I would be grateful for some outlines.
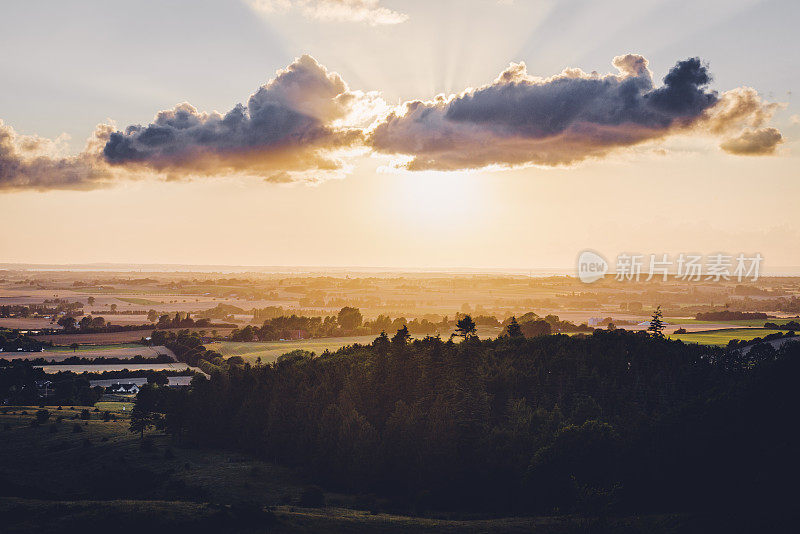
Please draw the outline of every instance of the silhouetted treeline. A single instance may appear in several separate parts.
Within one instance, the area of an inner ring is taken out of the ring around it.
[[[52,346],[52,343],[39,341],[27,334],[20,334],[18,330],[5,330],[0,332],[0,353],[21,352],[38,352],[42,350],[46,347]]]
[[[414,512],[430,508],[531,513],[616,510],[690,510],[778,503],[778,487],[768,487],[773,468],[785,470],[776,477],[787,478],[797,464],[794,423],[787,419],[797,407],[794,380],[800,370],[800,351],[792,344],[778,352],[763,343],[744,353],[651,338],[642,333],[596,331],[590,336],[543,335],[529,340],[520,335],[484,341],[471,338],[458,344],[431,337],[411,342],[405,329],[392,338],[382,335],[369,346],[355,346],[314,358],[299,353],[270,365],[228,367],[212,374],[211,380],[195,380],[189,394],[161,404],[173,433],[199,445],[241,449],[273,461],[301,467],[313,479],[332,488],[391,496]]]
[[[71,314],[82,314],[83,304],[78,302],[60,302],[53,307],[49,307],[45,304],[15,305],[0,305],[0,318],[19,317],[24,318],[36,316],[38,317],[47,316],[54,316],[60,313]]]
[[[34,365],[44,366],[65,365],[110,365],[123,364],[127,365],[136,364],[149,364],[172,363],[175,361],[168,355],[160,354],[153,357],[138,355],[131,357],[99,357],[93,358],[76,356],[72,356],[62,359],[57,359],[41,357],[37,358],[29,358],[26,360]]]
[[[796,321],[789,321],[782,324],[778,324],[771,322],[767,322],[764,324],[764,328],[773,329],[795,331],[795,332],[800,331],[800,324]]]

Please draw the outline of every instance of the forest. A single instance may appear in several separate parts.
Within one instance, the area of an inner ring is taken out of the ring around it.
[[[778,350],[764,343],[742,352],[687,344],[641,333],[596,330],[590,335],[545,335],[527,339],[516,328],[495,339],[481,340],[470,334],[459,344],[434,337],[412,340],[404,328],[392,337],[382,334],[370,345],[349,347],[316,357],[299,353],[269,365],[231,365],[215,369],[210,379],[196,377],[188,390],[146,386],[138,397],[131,428],[163,427],[180,445],[241,450],[277,463],[297,467],[325,488],[392,497],[400,510],[421,514],[429,510],[513,514],[584,513],[588,514],[690,511],[738,513],[748,518],[788,514],[793,493],[784,490],[798,476],[797,433],[791,419],[798,405],[794,382],[800,367],[799,344],[786,344]]]

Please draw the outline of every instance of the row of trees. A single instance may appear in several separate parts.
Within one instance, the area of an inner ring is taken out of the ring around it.
[[[412,341],[406,327],[391,337],[381,334],[369,346],[355,346],[315,358],[300,353],[271,365],[230,365],[213,372],[211,380],[196,379],[188,393],[156,393],[140,408],[163,416],[164,427],[179,440],[211,447],[238,448],[277,462],[304,468],[312,479],[334,488],[387,495],[416,509],[441,508],[537,513],[596,510],[600,507],[655,510],[721,506],[745,500],[751,504],[777,498],[775,488],[765,487],[764,466],[796,465],[786,426],[778,421],[797,403],[787,378],[800,370],[800,350],[789,344],[779,353],[767,345],[747,352],[692,346],[662,338],[655,317],[652,334],[597,330],[590,336],[544,335],[526,339],[517,320],[509,321],[508,334],[493,340],[477,340],[473,320],[462,317],[457,332],[463,339],[459,344],[433,337]]]

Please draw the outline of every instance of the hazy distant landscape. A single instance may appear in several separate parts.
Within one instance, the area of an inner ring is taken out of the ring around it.
[[[765,277],[755,282],[619,282],[610,277],[589,286],[570,276],[438,273],[271,274],[244,272],[232,277],[196,272],[95,272],[4,270],[0,277],[0,386],[5,499],[0,505],[51,520],[80,523],[85,499],[113,499],[92,509],[93,521],[110,524],[132,514],[120,504],[135,498],[138,522],[205,529],[222,523],[238,531],[265,525],[276,531],[508,531],[576,532],[606,527],[634,532],[677,532],[690,527],[732,498],[722,479],[703,479],[718,496],[703,510],[695,508],[690,494],[673,500],[664,494],[692,469],[695,456],[682,458],[683,467],[634,477],[640,463],[664,454],[662,447],[694,432],[667,407],[691,403],[721,385],[728,389],[716,410],[725,410],[753,388],[773,388],[800,359],[794,333],[800,313],[800,277]],[[729,438],[741,442],[718,460],[761,446],[729,431],[714,410],[696,415],[719,434],[701,447],[716,447]],[[657,446],[647,420],[677,428]],[[99,481],[113,464],[113,476],[130,482],[111,491]],[[54,466],[64,452],[81,461],[67,467]],[[749,479],[759,467],[740,463],[739,476]],[[734,498],[765,499],[764,494],[749,489]],[[635,380],[628,376],[637,359],[643,359]],[[768,409],[758,401],[747,410]]]

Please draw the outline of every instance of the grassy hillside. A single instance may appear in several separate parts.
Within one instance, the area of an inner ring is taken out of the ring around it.
[[[325,492],[325,506],[300,506],[301,495],[308,486],[301,475],[289,469],[275,466],[237,453],[188,449],[172,446],[161,433],[147,433],[143,448],[141,439],[128,431],[128,411],[121,411],[122,404],[98,403],[104,409],[112,408],[115,420],[103,421],[103,413],[91,407],[48,408],[51,415],[45,423],[33,426],[37,406],[0,408],[0,509],[4,533],[36,532],[40,534],[71,531],[159,532],[175,528],[179,532],[298,532],[385,533],[408,532],[515,532],[560,533],[608,531],[638,533],[680,532],[688,518],[673,515],[604,519],[572,517],[453,519],[414,517],[382,512],[393,505],[367,496],[354,496]],[[80,420],[81,409],[90,409],[90,420]]]
[[[362,344],[372,343],[376,336],[370,335],[368,336],[355,336],[335,338],[310,339],[287,341],[265,342],[216,342],[208,344],[206,348],[221,353],[224,357],[239,356],[250,363],[254,363],[259,356],[263,363],[274,362],[279,356],[295,350],[303,350],[320,354],[326,350],[335,351],[345,346],[357,343]]]

